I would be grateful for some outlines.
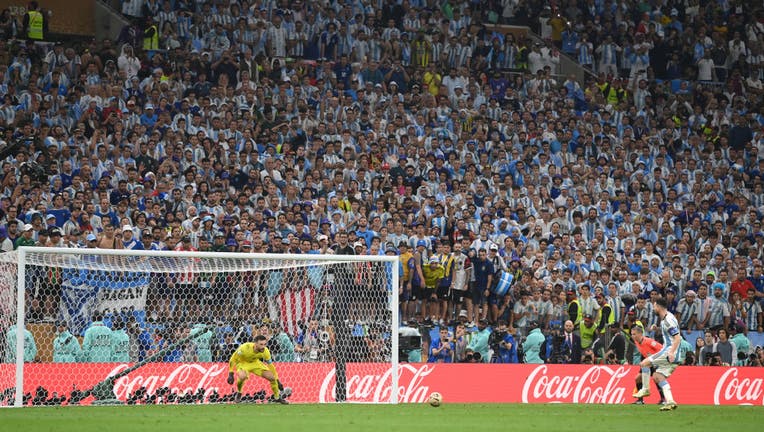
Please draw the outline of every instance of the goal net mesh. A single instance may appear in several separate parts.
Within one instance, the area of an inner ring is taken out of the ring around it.
[[[230,356],[241,343],[250,342],[256,335],[265,335],[282,385],[290,388],[292,402],[391,402],[391,370],[393,347],[393,273],[398,271],[397,262],[370,259],[349,261],[338,255],[331,260],[245,254],[216,254],[169,252],[150,254],[102,254],[85,249],[55,252],[28,248],[22,254],[15,252],[0,255],[0,330],[3,341],[0,351],[0,406],[13,405],[16,399],[17,365],[23,362],[23,405],[91,404],[95,397],[87,392],[104,379],[115,376],[112,397],[128,404],[231,402],[235,388],[227,383]],[[252,374],[242,390],[243,401],[261,402],[271,395],[269,382]],[[22,327],[23,359],[16,359],[18,326]],[[18,307],[23,306],[24,322],[17,323]],[[25,295],[23,305],[16,304],[20,288]],[[359,383],[370,376],[375,385]]]

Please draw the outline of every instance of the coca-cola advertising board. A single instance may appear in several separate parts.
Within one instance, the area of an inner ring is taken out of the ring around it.
[[[633,366],[539,365],[448,364],[400,364],[397,390],[400,402],[409,403],[423,402],[432,391],[440,392],[448,403],[590,403],[621,404],[633,402],[634,379],[640,368]],[[732,367],[679,367],[670,379],[675,400],[681,404],[730,405],[764,405],[764,368]],[[214,391],[221,395],[229,394],[233,386],[226,384],[228,365],[221,363],[153,363],[145,366],[116,381],[114,388],[115,397],[123,401],[142,386],[152,395],[158,388],[167,387],[179,394],[194,393],[203,388],[208,395]],[[115,363],[90,363],[86,364],[25,364],[24,391],[31,393],[40,385],[49,391],[67,395],[73,388],[88,389],[105,378],[119,373],[131,365]],[[334,402],[335,366],[329,363],[280,363],[277,367],[281,380],[294,389],[291,402],[304,403]],[[389,364],[366,364],[347,364],[347,402],[389,402],[392,390],[392,376]],[[0,365],[0,391],[13,385],[14,365]],[[250,393],[260,390],[270,391],[266,381],[255,378],[246,383],[244,391]],[[657,391],[646,401],[657,402]]]

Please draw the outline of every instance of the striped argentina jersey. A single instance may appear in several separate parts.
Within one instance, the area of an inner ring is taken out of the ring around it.
[[[697,317],[700,306],[700,301],[696,298],[692,303],[688,303],[686,299],[680,301],[677,307],[677,312],[679,315],[680,324],[680,328],[687,328],[689,323],[693,316]]]
[[[663,350],[670,350],[673,343],[671,338],[677,335],[681,335],[678,323],[676,318],[672,313],[667,311],[666,315],[661,322],[661,330],[663,338],[663,343],[664,347]],[[683,362],[685,354],[681,347],[677,347],[675,363],[679,363]]]
[[[612,313],[613,313],[615,322],[617,323],[621,322],[622,314],[623,314],[625,305],[619,296],[611,297],[607,295],[607,303],[610,305]]]
[[[742,311],[745,311],[746,315],[745,323],[746,327],[749,331],[756,331],[758,327],[758,316],[762,311],[761,307],[758,302],[754,301],[753,302],[745,301],[742,305]]]
[[[600,60],[601,64],[617,64],[617,54],[618,56],[617,46],[614,44],[603,44],[600,49],[601,55]]]
[[[593,65],[594,61],[593,54],[592,44],[588,42],[578,42],[578,60],[580,64],[585,65]]]

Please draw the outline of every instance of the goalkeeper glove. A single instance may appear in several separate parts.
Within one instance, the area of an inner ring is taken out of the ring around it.
[[[227,380],[227,382],[229,385],[233,385],[234,383],[234,374],[233,372],[229,372]]]

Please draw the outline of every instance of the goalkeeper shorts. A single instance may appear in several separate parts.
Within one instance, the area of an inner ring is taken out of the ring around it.
[[[269,370],[267,366],[263,362],[259,361],[244,363],[240,363],[237,365],[237,369],[246,371],[248,374],[254,374],[258,376],[262,376],[263,372]]]

